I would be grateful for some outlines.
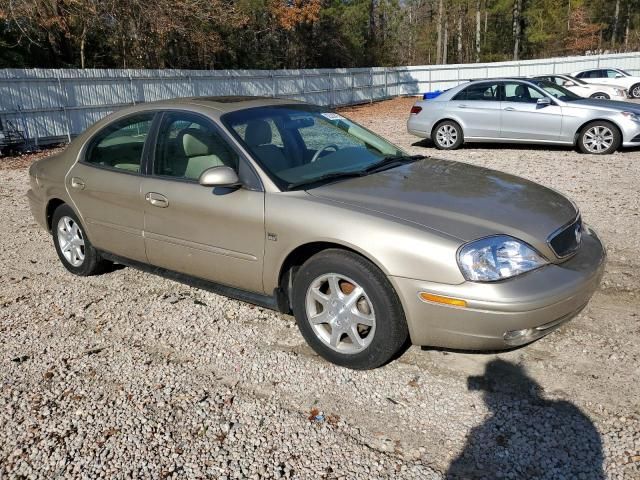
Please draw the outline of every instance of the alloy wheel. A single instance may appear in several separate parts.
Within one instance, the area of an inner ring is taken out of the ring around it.
[[[586,149],[592,153],[601,153],[611,148],[614,141],[614,134],[607,126],[597,125],[590,128],[584,133],[583,142]]]
[[[640,98],[640,84],[632,88],[631,95],[633,98]]]
[[[364,289],[353,280],[343,275],[335,273],[326,273],[313,280],[307,290],[305,303],[307,319],[318,339],[327,346],[335,351],[346,354],[353,354],[361,352],[369,346],[374,337],[376,325],[376,319],[372,304]]]
[[[458,133],[457,129],[453,125],[446,124],[439,127],[436,133],[436,139],[439,145],[443,147],[448,148],[452,147],[456,142],[458,138]]]
[[[59,219],[57,227],[57,237],[60,250],[66,261],[74,267],[79,267],[84,262],[85,256],[85,245],[83,233],[74,219],[68,216],[64,216]]]

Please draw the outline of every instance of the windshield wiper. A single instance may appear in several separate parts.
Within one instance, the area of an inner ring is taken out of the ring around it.
[[[397,155],[393,156],[389,156],[369,166],[362,171],[367,174],[381,171],[401,165],[414,162],[428,157],[422,155]]]
[[[315,184],[321,182],[337,179],[363,176],[368,173],[363,170],[359,170],[355,171],[333,172],[314,178],[291,183],[287,184],[287,189],[290,190],[306,185]]]
[[[328,173],[315,178],[298,181],[287,184],[287,189],[291,190],[305,185],[309,185],[331,180],[365,176],[371,173],[375,173],[390,168],[404,164],[411,163],[418,160],[426,158],[426,156],[420,155],[414,155],[410,156],[404,155],[397,155],[395,156],[389,156],[361,170]]]

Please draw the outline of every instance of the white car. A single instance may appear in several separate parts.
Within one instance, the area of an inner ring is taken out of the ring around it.
[[[591,69],[579,71],[572,73],[571,76],[581,79],[589,83],[593,83],[615,85],[620,85],[628,90],[632,98],[640,98],[640,76],[635,76],[619,68],[603,68],[599,69]]]
[[[610,100],[626,100],[629,92],[622,86],[588,83],[580,79],[566,75],[541,75],[534,78],[548,81],[559,85],[584,98],[588,98]]]

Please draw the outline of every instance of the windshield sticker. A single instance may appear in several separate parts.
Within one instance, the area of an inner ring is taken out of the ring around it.
[[[329,120],[344,120],[344,117],[336,113],[330,112],[323,112],[325,113],[321,113],[321,115]]]

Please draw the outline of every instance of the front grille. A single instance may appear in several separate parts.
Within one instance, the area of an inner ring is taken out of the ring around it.
[[[558,258],[562,258],[570,255],[578,249],[580,245],[582,233],[582,224],[581,219],[578,215],[577,219],[570,224],[561,228],[550,236],[548,243],[551,248]]]

